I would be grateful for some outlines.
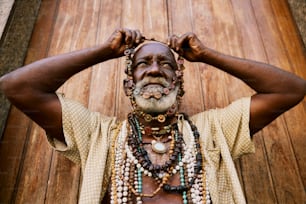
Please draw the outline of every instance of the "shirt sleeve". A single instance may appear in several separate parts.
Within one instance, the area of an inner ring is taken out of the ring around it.
[[[65,141],[65,143],[61,142],[54,138],[48,137],[48,140],[50,144],[56,151],[60,152],[69,159],[78,164],[85,160],[88,154],[89,150],[92,129],[95,123],[97,117],[97,113],[90,111],[81,104],[75,101],[66,98],[61,94],[57,94],[61,104],[62,110],[62,123]]]
[[[249,127],[250,113],[250,97],[246,97],[235,101],[226,107],[225,108],[215,109],[208,110],[201,113],[197,114],[191,118],[195,123],[199,129],[203,140],[207,149],[211,150],[220,148],[221,143],[227,146],[227,148],[230,153],[232,158],[235,159],[239,157],[244,154],[253,153],[255,149],[254,145],[251,139]]]
[[[222,131],[225,138],[233,159],[240,157],[241,155],[254,152],[255,148],[251,138],[249,126],[250,114],[250,97],[246,97],[235,101],[228,106],[222,109],[218,109],[218,118],[221,124]]]

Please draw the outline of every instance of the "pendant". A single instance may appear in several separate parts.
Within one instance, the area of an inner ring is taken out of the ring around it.
[[[152,146],[152,150],[157,153],[161,154],[166,153],[167,149],[165,145],[161,142],[160,141],[152,140],[151,144]]]

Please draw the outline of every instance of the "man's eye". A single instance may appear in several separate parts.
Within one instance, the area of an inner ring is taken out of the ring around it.
[[[164,63],[161,65],[165,68],[172,68],[172,65],[169,63]]]
[[[143,62],[139,62],[135,65],[138,67],[142,67],[147,66],[147,62],[141,61]]]

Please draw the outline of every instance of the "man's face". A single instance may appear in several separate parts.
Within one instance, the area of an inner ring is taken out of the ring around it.
[[[144,112],[151,113],[160,113],[165,112],[169,108],[176,102],[176,98],[179,87],[173,87],[173,82],[176,77],[175,70],[177,69],[177,65],[174,57],[169,48],[164,45],[157,43],[151,43],[143,45],[135,54],[133,60],[133,74],[134,80],[136,87],[133,93],[135,100],[137,104]],[[169,93],[165,94],[169,89]]]
[[[177,65],[174,57],[169,48],[159,43],[149,43],[151,44],[146,44],[141,47],[135,54],[133,60],[133,66],[134,74],[133,72],[135,83],[136,83],[142,79],[147,76],[156,77],[162,77],[166,79],[170,83],[171,83],[175,74],[175,70],[177,69]]]

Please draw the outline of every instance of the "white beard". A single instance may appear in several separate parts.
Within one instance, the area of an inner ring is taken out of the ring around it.
[[[168,95],[164,95],[159,99],[157,99],[153,97],[151,97],[147,99],[143,98],[140,94],[141,89],[142,91],[147,82],[151,80],[155,80],[156,82],[156,79],[148,77],[136,83],[136,87],[133,93],[134,98],[137,105],[141,110],[147,113],[163,113],[167,111],[172,105],[176,103],[177,99],[178,89],[179,91],[179,86],[176,86]],[[167,82],[163,81],[163,79],[159,79],[162,81],[162,84],[167,86],[170,84]],[[158,89],[155,85],[154,90]],[[162,85],[161,87],[160,85],[160,89],[163,89]]]

